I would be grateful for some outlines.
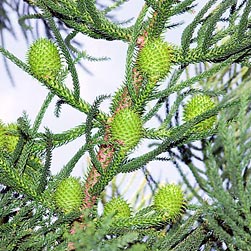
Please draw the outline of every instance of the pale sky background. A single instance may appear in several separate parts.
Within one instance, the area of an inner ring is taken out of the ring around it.
[[[114,92],[122,83],[124,78],[127,44],[120,42],[109,42],[101,40],[96,40],[80,36],[83,40],[84,48],[91,55],[98,57],[107,56],[112,60],[104,62],[93,62],[83,61],[84,64],[94,75],[89,75],[81,69],[79,69],[79,77],[81,85],[81,97],[91,103],[94,101],[95,97],[101,94],[109,94]],[[0,62],[1,85],[0,83],[0,118],[5,122],[13,122],[26,111],[32,123],[42,103],[48,92],[49,91],[38,82],[27,74],[23,72],[13,64],[9,62],[16,86],[12,87],[4,68],[2,59],[1,57]],[[67,105],[63,105],[60,118],[54,117],[54,103],[47,112],[40,131],[45,126],[50,128],[52,132],[57,133],[73,127],[83,122],[83,115],[79,112],[71,108]],[[79,148],[83,141],[83,137],[66,146],[60,148],[54,151],[52,166],[52,172],[57,173],[61,168]],[[175,181],[180,180],[176,170],[167,163],[154,162],[149,164],[148,169],[154,171],[155,179],[161,175],[161,180]],[[131,1],[124,4],[123,8],[115,13],[119,20],[125,20],[132,17],[137,17],[144,2],[143,0]],[[26,56],[27,46],[21,34],[17,34],[19,41],[10,36],[7,37],[6,48],[24,61]],[[180,44],[180,37],[183,27],[170,31],[166,36],[166,40],[176,44]],[[82,176],[83,172],[87,165],[86,163],[87,157],[85,156],[77,165],[72,175]],[[183,21],[185,17],[188,22],[193,19],[193,14],[191,13],[181,16]],[[177,17],[173,22],[177,21],[181,17]]]

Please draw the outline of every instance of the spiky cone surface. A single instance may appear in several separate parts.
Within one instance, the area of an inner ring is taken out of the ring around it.
[[[54,196],[54,199],[57,207],[66,213],[68,213],[72,211],[75,211],[80,209],[82,203],[83,197],[82,187],[78,179],[74,177],[69,177],[63,180],[62,180],[56,189]]]
[[[184,212],[186,205],[186,203],[183,192],[180,186],[175,184],[167,184],[159,189],[154,196],[154,207],[163,214],[166,219],[171,220],[176,220]]]
[[[140,72],[146,75],[150,80],[154,81],[158,81],[163,79],[167,76],[170,71],[173,59],[173,49],[171,45],[164,41],[160,38],[156,39],[154,39],[147,41],[144,47],[139,51],[137,60],[137,64]]]
[[[129,108],[124,108],[126,109],[122,109],[116,113],[113,119],[110,124],[110,130],[112,138],[115,141],[121,145],[121,150],[125,151],[125,152],[136,147],[142,137],[143,133],[143,124],[141,118],[138,113]]]
[[[131,216],[131,210],[130,206],[125,200],[120,197],[116,198],[114,198],[108,202],[104,205],[104,211],[103,215],[106,216],[113,214],[114,214],[114,218],[118,219],[121,218],[126,218]]]
[[[58,74],[62,67],[62,63],[60,53],[57,47],[52,41],[45,38],[41,38],[37,40],[30,46],[30,47],[27,54],[27,60],[33,75],[39,79],[48,80],[54,80],[55,78]]]
[[[12,153],[14,150],[18,141],[18,136],[11,132],[17,131],[17,126],[15,123],[11,123],[6,125],[0,121],[0,149],[2,149],[10,153]]]
[[[184,107],[183,119],[186,123],[187,122],[209,110],[215,107],[215,103],[212,99],[212,98],[206,95],[196,95],[189,101],[187,103]],[[212,116],[212,117],[198,123],[193,129],[193,131],[197,131],[202,132],[207,130],[212,129],[216,121],[216,116]]]
[[[18,127],[16,123],[14,123],[4,124],[0,119],[0,151],[4,151],[11,155],[14,151],[18,142],[19,138],[17,130],[18,130]],[[22,174],[22,178],[26,184],[30,184],[37,185],[36,183],[36,179],[38,179],[40,174],[38,169],[40,166],[42,162],[40,158],[36,156],[32,155],[31,155],[27,161],[26,165],[25,170]]]

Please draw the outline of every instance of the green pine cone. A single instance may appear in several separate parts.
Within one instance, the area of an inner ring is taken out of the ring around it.
[[[1,148],[2,149],[10,153],[12,153],[14,150],[17,144],[18,140],[18,136],[15,135],[10,132],[13,131],[13,132],[17,130],[17,125],[14,123],[8,124],[6,125],[0,121],[0,150],[1,152]]]
[[[30,46],[27,56],[28,60],[28,64],[30,65],[31,70],[35,77],[39,79],[48,80],[54,80],[57,75],[61,69],[62,67],[61,57],[58,49],[56,45],[51,41],[45,38],[41,38],[37,40]]]
[[[4,124],[0,119],[0,152],[5,152],[9,154],[7,155],[12,155],[17,145],[19,139],[18,132],[18,127],[16,123]],[[32,186],[37,187],[37,180],[39,179],[40,173],[39,168],[42,163],[41,159],[38,157],[34,155],[30,155],[29,159],[27,161],[25,168],[25,170],[22,170],[22,174],[20,178],[24,184],[29,184],[29,188],[30,187]]]
[[[185,122],[187,122],[209,110],[215,107],[215,103],[213,101],[210,96],[204,95],[195,95],[184,107],[184,113],[183,118]],[[212,129],[216,121],[216,116],[213,116],[209,118],[203,121],[202,121],[196,125],[195,126],[193,130],[195,131],[202,132],[207,130]]]
[[[173,184],[169,184],[162,187],[158,190],[154,196],[154,205],[157,211],[164,213],[165,217],[166,217],[171,220],[174,220],[180,216],[184,210],[186,205],[183,192],[180,186]]]
[[[131,109],[130,108],[127,108],[120,110],[114,117],[110,125],[111,134],[112,138],[120,144],[121,144],[121,150],[127,151],[134,148],[139,142],[143,134],[143,124],[141,119],[139,115]]]
[[[170,71],[171,66],[173,59],[173,50],[172,46],[162,40],[162,39],[159,38],[157,39],[147,41],[145,45],[139,52],[137,60],[137,64],[139,69],[141,73],[145,74],[149,77],[148,78],[154,81],[158,81],[163,79],[167,76]]]
[[[78,179],[73,177],[69,177],[61,181],[56,190],[54,195],[54,199],[57,206],[60,209],[66,213],[73,211],[79,210],[81,206],[83,198],[83,194],[81,185]]]
[[[104,216],[107,216],[111,214],[115,214],[114,217],[117,218],[123,218],[130,217],[131,215],[131,209],[128,203],[123,199],[119,197],[118,198],[114,198],[105,204],[104,209]]]

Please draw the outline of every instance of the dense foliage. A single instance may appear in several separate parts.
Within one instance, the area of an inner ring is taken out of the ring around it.
[[[207,1],[196,13],[192,21],[186,24],[181,36],[180,44],[174,45],[165,36],[171,29],[175,29],[183,22],[173,23],[173,17],[181,17],[184,13],[196,11],[196,0],[146,0],[134,22],[117,22],[109,13],[125,4],[126,0],[110,1],[110,5],[106,6],[91,0],[39,0],[13,1],[4,0],[0,5],[2,11],[0,33],[3,41],[5,30],[12,32],[11,21],[6,14],[6,8],[24,6],[22,13],[17,9],[23,31],[30,28],[32,18],[45,25],[47,36],[32,40],[25,63],[1,43],[0,51],[4,58],[10,60],[47,89],[48,93],[35,120],[31,122],[27,115],[22,115],[14,124],[0,123],[0,250],[168,250],[177,251],[250,250],[251,236],[250,123],[250,67],[251,45],[250,16],[251,0]],[[83,36],[110,41],[119,40],[128,45],[124,81],[113,95],[99,95],[91,105],[80,92],[79,76],[76,66],[83,59],[98,60],[81,51],[75,40],[76,36]],[[130,173],[143,169],[152,190],[152,201],[137,210],[119,195],[106,202],[105,190],[119,174]],[[60,116],[62,105],[68,105],[84,115],[85,122],[63,132],[52,133],[50,128],[42,129],[41,125],[49,105],[56,99],[55,115]],[[160,186],[151,177],[146,165],[153,161],[163,161],[180,172],[180,183]],[[81,137],[85,136],[85,143],[55,176],[50,173],[54,150]],[[86,176],[81,180],[71,177],[72,171],[82,156],[88,152],[90,160]],[[137,148],[146,142],[152,142],[146,153],[135,155]],[[109,112],[102,111],[101,106],[104,100],[111,102]],[[67,76],[71,76],[72,90],[65,84]],[[104,204],[104,213],[99,214],[98,203]],[[151,126],[150,122],[158,118],[159,126]],[[187,171],[193,175],[194,181],[189,180]]]

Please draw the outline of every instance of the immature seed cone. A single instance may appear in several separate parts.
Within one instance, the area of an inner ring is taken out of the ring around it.
[[[1,148],[2,149],[10,153],[12,153],[14,150],[18,141],[18,136],[15,135],[10,132],[13,131],[17,131],[17,125],[14,123],[8,124],[6,125],[0,121],[0,150],[1,152]]]
[[[105,204],[104,209],[104,216],[107,216],[111,214],[114,214],[114,217],[117,218],[121,218],[130,217],[131,213],[131,209],[128,203],[123,199],[119,197],[118,198],[114,198]]]
[[[82,188],[80,183],[78,179],[73,177],[69,177],[61,181],[61,182],[56,189],[56,191],[54,195],[54,197],[57,207],[66,213],[77,210],[79,210],[80,206],[81,206],[83,197]]]
[[[37,40],[30,46],[27,56],[28,62],[30,66],[31,70],[35,77],[39,79],[47,80],[51,80],[55,79],[55,78],[61,69],[62,68],[62,64],[60,54],[58,49],[56,45],[51,41],[45,38],[41,38]]]
[[[121,144],[121,150],[127,151],[135,147],[139,142],[142,136],[143,132],[143,124],[141,119],[139,115],[131,109],[130,108],[126,108],[121,110],[114,116],[114,117],[110,125],[111,134],[112,138],[120,144]]]
[[[205,95],[195,95],[184,107],[184,113],[183,118],[185,122],[187,122],[209,110],[216,106],[213,100],[209,96]],[[203,121],[202,121],[196,125],[195,126],[193,130],[201,132],[211,129],[214,125],[216,121],[216,116],[213,116],[209,118]]]
[[[163,39],[157,38],[159,39],[155,39],[147,41],[145,45],[139,52],[137,60],[137,64],[140,72],[147,75],[149,79],[153,80],[154,81],[158,81],[163,79],[167,76],[170,71],[171,66],[173,58],[173,50],[172,46],[162,40]]]
[[[0,152],[5,152],[11,155],[13,154],[16,147],[18,143],[19,137],[18,131],[18,127],[16,123],[14,123],[4,124],[0,119]],[[31,185],[37,186],[37,180],[39,177],[40,172],[39,169],[42,162],[40,157],[39,157],[35,155],[31,154],[27,160],[27,162],[25,166],[25,170],[22,170],[22,178],[24,182],[26,182]]]
[[[162,187],[158,190],[154,196],[154,205],[157,211],[159,211],[163,213],[168,219],[173,220],[174,220],[180,216],[184,210],[186,205],[183,192],[180,186],[173,184],[169,184]]]

